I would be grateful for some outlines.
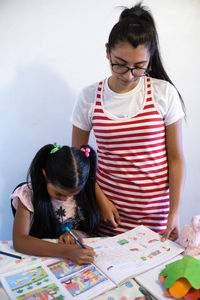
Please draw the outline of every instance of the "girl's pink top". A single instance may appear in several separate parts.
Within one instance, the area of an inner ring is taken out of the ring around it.
[[[69,219],[75,219],[77,214],[77,206],[75,200],[73,196],[69,197],[68,197],[66,201],[63,201],[55,199],[51,199],[52,204],[54,212],[60,223],[62,223],[68,220]],[[19,200],[33,215],[34,211],[33,204],[32,205],[33,193],[31,185],[32,184],[24,184],[16,189],[12,195],[9,197],[13,199],[12,203],[16,211],[18,206]]]

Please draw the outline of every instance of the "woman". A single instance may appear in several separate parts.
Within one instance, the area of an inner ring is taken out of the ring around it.
[[[142,224],[163,235],[162,240],[169,238],[174,240],[178,237],[179,217],[179,208],[183,175],[183,159],[181,139],[181,123],[184,113],[182,98],[173,85],[162,64],[159,53],[157,33],[152,15],[140,3],[122,12],[119,21],[111,30],[106,48],[106,54],[111,67],[111,76],[98,84],[94,84],[86,88],[81,92],[73,113],[72,120],[73,124],[72,145],[78,147],[82,144],[87,144],[91,129],[94,131],[98,148],[98,163],[96,193],[104,223],[101,228],[100,233],[106,235],[113,235],[118,234]]]

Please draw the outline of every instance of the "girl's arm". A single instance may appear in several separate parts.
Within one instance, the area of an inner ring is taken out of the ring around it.
[[[118,226],[120,220],[118,212],[116,208],[113,203],[109,200],[107,198],[97,183],[96,184],[96,198],[98,202],[100,208],[101,214],[101,219],[105,222],[110,224],[114,227]],[[72,146],[75,147],[80,148],[82,144],[83,145],[87,145],[89,140],[90,132],[91,131],[85,131],[75,126],[73,126],[72,135]]]
[[[85,249],[79,247],[81,246],[75,245],[58,244],[51,242],[45,241],[38,238],[33,237],[29,235],[30,227],[31,214],[23,204],[19,201],[15,216],[13,228],[13,244],[16,251],[24,253],[30,255],[38,256],[61,257],[70,259],[73,262],[77,264],[86,264],[91,263],[94,259],[95,253],[92,248],[88,247]]]
[[[179,233],[179,212],[180,200],[182,188],[184,168],[184,163],[182,145],[182,129],[181,131],[182,124],[182,120],[180,120],[166,127],[166,139],[167,157],[168,161],[169,179],[170,201],[170,209],[168,219],[167,228],[162,238],[163,241],[168,238],[172,240],[177,240]]]

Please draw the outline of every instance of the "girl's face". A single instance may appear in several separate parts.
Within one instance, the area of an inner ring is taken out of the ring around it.
[[[63,201],[67,201],[68,198],[75,195],[79,193],[81,189],[80,188],[72,189],[64,189],[56,185],[51,184],[53,183],[47,182],[47,190],[50,197],[55,199]]]
[[[148,67],[150,59],[150,54],[148,48],[144,45],[140,45],[135,49],[130,43],[126,42],[120,42],[113,48],[109,50],[108,45],[106,45],[107,49],[107,58],[109,59],[111,66],[112,75],[109,79],[109,85],[111,89],[115,92],[120,93],[124,93],[129,91],[133,89],[137,84],[140,76],[135,75],[134,76],[130,70],[123,74],[116,73],[113,69],[112,64],[116,64],[122,66],[126,66],[130,68],[142,68],[146,69]]]

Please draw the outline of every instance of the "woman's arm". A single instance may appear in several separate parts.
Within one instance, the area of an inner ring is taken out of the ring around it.
[[[168,238],[175,241],[178,237],[179,231],[179,210],[181,194],[183,181],[184,165],[183,153],[182,144],[182,120],[180,120],[166,127],[166,144],[168,164],[169,176],[170,203],[170,210],[168,218],[167,228],[163,236],[162,241]]]
[[[100,208],[101,214],[101,218],[104,222],[108,223],[114,227],[118,226],[120,220],[118,212],[116,208],[113,203],[109,200],[107,198],[102,191],[97,182],[96,184],[96,198]],[[73,126],[72,135],[72,146],[75,147],[80,148],[81,145],[85,145],[88,144],[90,133],[90,131],[85,131],[75,126]]]
[[[77,264],[84,264],[91,263],[94,259],[95,252],[92,248],[88,247],[85,249],[79,247],[81,246],[75,245],[58,244],[51,242],[45,241],[38,238],[33,237],[29,235],[30,227],[30,223],[31,217],[30,213],[24,205],[19,201],[15,216],[13,228],[13,244],[16,251],[24,253],[30,255],[38,256],[61,257],[70,259],[73,262]]]
[[[72,147],[75,147],[79,149],[82,145],[87,145],[89,140],[90,132],[91,131],[86,131],[79,128],[73,125],[72,132]]]
[[[120,221],[120,219],[118,211],[114,204],[107,198],[99,186],[97,182],[95,188],[96,193],[96,197],[101,211],[101,217],[102,221],[114,227],[115,228],[119,225]]]

